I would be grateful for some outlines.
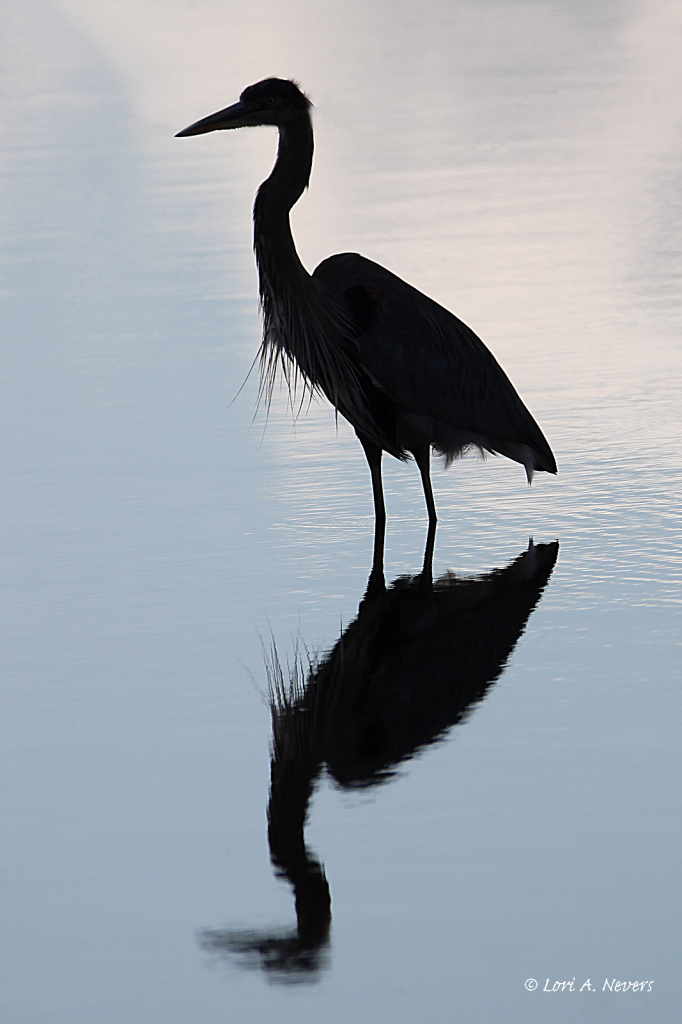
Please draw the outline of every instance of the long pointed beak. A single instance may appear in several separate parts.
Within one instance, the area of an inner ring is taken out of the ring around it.
[[[196,135],[218,130],[223,130],[248,126],[250,122],[245,119],[249,113],[249,108],[244,102],[238,102],[222,110],[208,116],[192,124],[178,133],[175,137],[183,137]]]

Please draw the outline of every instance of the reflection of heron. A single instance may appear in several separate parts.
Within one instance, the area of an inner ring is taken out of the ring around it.
[[[269,402],[279,365],[293,393],[299,372],[309,392],[322,392],[355,429],[370,465],[377,520],[386,518],[380,466],[383,450],[404,461],[412,454],[420,470],[430,521],[435,522],[436,514],[430,479],[430,449],[445,457],[446,465],[469,449],[501,454],[524,465],[530,483],[535,470],[557,473],[555,460],[547,441],[494,357],[480,339],[456,317],[385,269],[357,254],[345,253],[326,259],[310,277],[299,260],[290,229],[289,212],[309,183],[314,148],[309,101],[293,82],[270,78],[246,89],[237,103],[189,126],[178,134],[184,136],[247,126],[274,125],[280,130],[278,156],[271,175],[259,188],[254,209],[254,239],[264,320],[264,338],[261,350],[261,391]]]
[[[502,672],[553,570],[559,544],[531,545],[508,566],[479,577],[459,578],[449,573],[432,583],[428,545],[423,573],[399,578],[386,588],[381,562],[376,562],[357,615],[327,656],[310,666],[307,676],[298,657],[286,680],[275,651],[269,666],[273,731],[268,831],[271,859],[279,874],[287,878],[295,892],[297,928],[289,931],[207,931],[201,939],[205,949],[231,957],[248,966],[262,966],[273,980],[297,981],[314,980],[324,963],[331,920],[331,900],[324,868],[305,846],[304,831],[310,798],[323,767],[341,788],[370,787],[395,776],[397,766],[442,738],[454,725],[463,723]]]

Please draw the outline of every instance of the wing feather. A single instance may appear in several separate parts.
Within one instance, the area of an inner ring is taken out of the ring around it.
[[[525,464],[530,474],[534,468],[556,472],[556,463],[545,437],[495,358],[478,336],[453,314],[381,266],[355,253],[334,255],[319,265],[312,277],[322,285],[344,296],[356,318],[361,365],[371,382],[403,410],[434,421],[434,447],[450,459],[471,445],[499,452]],[[527,449],[531,449],[533,456],[529,471]]]

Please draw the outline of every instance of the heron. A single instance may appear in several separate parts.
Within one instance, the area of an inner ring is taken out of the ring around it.
[[[413,456],[421,475],[430,527],[435,527],[437,517],[430,475],[431,450],[444,458],[446,467],[468,450],[502,455],[524,466],[529,485],[536,470],[556,474],[556,461],[544,435],[494,356],[476,334],[456,316],[385,268],[356,253],[342,253],[326,258],[310,275],[299,259],[291,231],[289,213],[309,184],[314,147],[310,100],[294,81],[269,77],[245,89],[237,102],[186,127],[176,138],[251,126],[274,125],[279,133],[277,157],[270,176],[259,186],[254,205],[254,243],[263,321],[263,338],[260,350],[261,391],[268,404],[280,369],[293,395],[299,381],[308,395],[323,394],[354,429],[366,455],[371,477],[377,526],[385,523],[386,514],[382,480],[382,456],[385,452],[404,462]]]

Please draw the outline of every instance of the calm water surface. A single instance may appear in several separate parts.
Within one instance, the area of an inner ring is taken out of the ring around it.
[[[668,3],[394,3],[268,4],[12,0],[3,7],[2,134],[2,558],[1,1013],[8,1024],[221,1021],[679,1021],[680,696],[682,304],[680,6]],[[388,519],[384,581],[371,571],[373,515],[368,474],[353,432],[320,403],[294,422],[283,395],[252,424],[258,381],[247,377],[260,335],[250,224],[252,196],[274,159],[275,133],[265,130],[174,140],[180,127],[234,100],[245,85],[268,75],[297,76],[315,101],[316,153],[311,189],[293,214],[294,234],[307,267],[336,251],[362,251],[456,311],[492,348],[547,434],[561,471],[526,488],[521,467],[501,459],[467,459],[433,478],[440,515],[432,587],[420,576],[427,525],[416,467],[386,464]],[[266,699],[273,637],[283,670],[274,725]],[[653,981],[651,992],[603,992],[604,981]],[[546,982],[575,981],[575,992],[543,993]]]

